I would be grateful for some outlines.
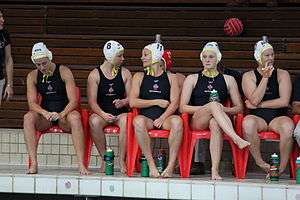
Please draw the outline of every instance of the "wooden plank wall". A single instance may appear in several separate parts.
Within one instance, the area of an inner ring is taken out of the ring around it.
[[[205,1],[200,5],[194,0],[189,0],[186,6],[179,0],[169,0],[167,5],[159,6],[160,1],[149,1],[145,3],[156,2],[156,5],[144,5],[145,1],[135,0],[136,5],[134,6],[125,0],[114,1],[102,0],[85,1],[81,0],[73,0],[74,5],[65,5],[54,0],[47,1],[37,0],[26,1],[26,5],[20,0],[12,4],[6,1],[1,1],[0,6],[4,13],[7,27],[11,34],[13,59],[15,63],[15,99],[11,102],[5,102],[0,109],[0,128],[22,128],[22,116],[27,111],[25,79],[28,72],[34,68],[30,60],[31,48],[34,43],[41,41],[45,42],[54,55],[54,62],[65,64],[71,68],[75,76],[77,84],[81,89],[83,104],[86,108],[86,79],[89,71],[103,61],[102,47],[107,40],[112,39],[117,40],[125,46],[125,64],[133,73],[142,69],[140,60],[141,50],[145,45],[153,41],[156,33],[161,33],[164,47],[172,50],[175,63],[174,70],[187,74],[198,71],[201,66],[199,55],[201,49],[207,41],[217,41],[222,51],[224,65],[243,71],[254,68],[256,64],[253,58],[253,47],[256,41],[260,39],[262,35],[269,35],[276,52],[276,65],[289,70],[293,75],[298,72],[300,61],[300,8],[292,5],[288,6],[266,7],[261,6],[233,7],[220,6],[224,1],[208,1],[217,4],[216,6],[206,6]],[[223,28],[224,20],[231,17],[238,17],[243,21],[245,28],[244,33],[239,37],[228,37],[224,35]],[[250,3],[266,3],[266,1],[250,1]],[[108,2],[114,5],[99,5]],[[182,3],[180,8],[176,3]]]

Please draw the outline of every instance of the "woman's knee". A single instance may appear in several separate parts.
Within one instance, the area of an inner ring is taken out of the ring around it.
[[[209,129],[213,131],[214,132],[220,132],[221,129],[220,128],[217,122],[213,117],[209,122]]]
[[[101,120],[101,117],[96,114],[92,114],[89,118],[89,124],[91,128],[97,127],[98,126],[102,126],[100,127],[104,126],[103,120]]]
[[[181,118],[178,116],[174,116],[176,117],[172,117],[172,119],[170,121],[171,129],[177,130],[182,132],[183,127],[183,123]]]
[[[248,135],[253,133],[254,130],[257,130],[257,123],[255,119],[250,116],[251,117],[246,116],[243,121],[242,124],[243,132]]]
[[[279,126],[281,127],[279,128],[280,130],[281,137],[290,138],[292,138],[292,134],[294,129],[294,125],[292,120],[290,119],[285,119],[279,122],[280,124]]]
[[[144,118],[140,116],[136,116],[133,120],[133,125],[135,129],[135,130],[140,131],[145,129],[146,125],[145,119]]]
[[[223,105],[220,103],[215,101],[211,101],[213,102],[208,103],[210,110],[213,110],[217,108],[222,108]]]
[[[33,112],[34,111],[30,111],[26,113],[23,118],[24,120],[24,125],[28,123],[32,124],[36,124],[35,123],[37,119],[37,113]]]
[[[74,111],[70,112],[67,116],[67,121],[71,124],[75,124],[77,125],[81,123],[81,117],[78,111]]]
[[[127,114],[122,115],[124,114],[121,115],[119,116],[118,125],[120,128],[126,128],[127,122]]]

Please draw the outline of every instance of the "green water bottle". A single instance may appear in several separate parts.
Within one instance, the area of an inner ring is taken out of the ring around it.
[[[300,155],[296,160],[296,184],[300,184]]]
[[[114,153],[112,149],[107,149],[104,156],[105,166],[105,174],[108,175],[113,175],[114,173]]]
[[[159,150],[156,160],[156,166],[160,174],[164,171],[166,164],[166,158],[165,154],[163,150]]]
[[[144,155],[142,155],[140,160],[141,166],[141,176],[144,177],[149,177],[149,168],[147,160]]]
[[[270,174],[270,180],[273,181],[279,181],[279,165],[280,161],[278,155],[275,153],[271,155],[271,159]]]
[[[215,101],[219,102],[220,101],[218,91],[214,89],[211,91],[210,92],[209,101],[211,102]]]

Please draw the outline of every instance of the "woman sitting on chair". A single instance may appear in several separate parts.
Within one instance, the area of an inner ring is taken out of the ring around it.
[[[294,127],[293,122],[287,115],[287,108],[289,104],[292,88],[290,77],[288,71],[274,67],[274,51],[272,46],[266,41],[263,40],[256,43],[255,47],[254,56],[258,64],[257,69],[247,72],[243,75],[242,86],[246,99],[245,103],[247,108],[250,109],[250,114],[245,117],[243,121],[243,132],[247,140],[251,142],[250,151],[257,165],[267,173],[270,169],[270,165],[263,160],[260,151],[260,139],[257,133],[264,131],[274,131],[280,135],[280,141],[279,145],[280,153],[280,161],[279,172],[280,174],[285,170],[292,147],[293,141],[292,135]]]
[[[158,43],[153,43],[143,48],[141,61],[142,60],[145,73],[141,72],[136,73],[133,78],[132,87],[130,95],[130,106],[141,109],[139,115],[135,117],[133,123],[137,140],[149,164],[150,174],[151,177],[172,177],[176,159],[182,136],[182,120],[178,115],[174,115],[174,113],[178,107],[179,95],[179,91],[177,79],[175,74],[165,72],[160,64],[164,50],[162,45]],[[153,160],[150,142],[150,138],[147,131],[155,128],[162,128],[170,131],[168,140],[169,144],[169,160],[166,168],[160,175]]]
[[[93,112],[89,120],[93,140],[102,159],[104,159],[104,155],[106,148],[106,139],[103,130],[104,127],[109,124],[114,124],[118,125],[120,129],[119,142],[119,160],[121,173],[126,173],[125,155],[126,153],[126,127],[127,123],[128,101],[129,92],[131,87],[131,81],[132,77],[130,71],[124,67],[121,66],[124,60],[124,49],[122,45],[114,40],[106,42],[103,48],[103,52],[105,57],[105,60],[102,65],[91,71],[88,78],[88,98],[89,104]],[[102,162],[100,172],[104,172],[104,162]]]
[[[210,42],[205,45],[200,55],[200,56],[204,68],[199,73],[190,75],[185,79],[182,91],[180,107],[181,112],[186,112],[192,115],[191,124],[191,128],[194,130],[203,130],[209,128],[211,132],[210,145],[211,161],[212,159],[211,178],[214,180],[218,180],[222,179],[219,173],[219,165],[221,157],[223,143],[222,134],[223,132],[228,135],[239,148],[242,149],[251,144],[244,140],[237,135],[234,129],[228,114],[235,114],[242,111],[243,107],[242,101],[239,93],[237,84],[234,78],[231,76],[219,73],[217,69],[217,65],[221,60],[221,54],[216,42]],[[233,104],[233,107],[229,108],[223,106],[223,103],[230,98]]]
[[[84,145],[84,136],[80,113],[75,110],[79,102],[77,101],[76,92],[76,87],[73,75],[70,69],[63,65],[56,64],[52,62],[52,53],[49,51],[44,43],[40,42],[33,46],[31,59],[37,68],[29,73],[27,77],[27,98],[30,111],[24,115],[24,135],[28,153],[31,160],[31,165],[27,172],[29,174],[34,174],[38,172],[37,151],[37,143],[36,132],[37,130],[41,131],[46,130],[52,126],[57,125],[65,131],[72,133],[72,137],[79,164],[79,170],[81,175],[86,175],[89,173],[83,163],[85,146]],[[37,98],[38,93],[41,95],[42,99],[41,105],[39,105]]]

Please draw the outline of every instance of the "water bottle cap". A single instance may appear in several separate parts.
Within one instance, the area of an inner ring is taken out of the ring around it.
[[[161,35],[160,34],[156,34],[155,37],[155,42],[157,43],[161,43]]]
[[[274,153],[270,156],[273,157],[277,157],[279,156],[275,153]]]
[[[112,152],[113,150],[111,148],[107,148],[106,152],[107,151],[108,152]]]
[[[296,160],[300,160],[300,156],[296,158],[298,159]]]
[[[264,35],[263,34],[262,39],[264,42],[268,42],[268,36]]]

